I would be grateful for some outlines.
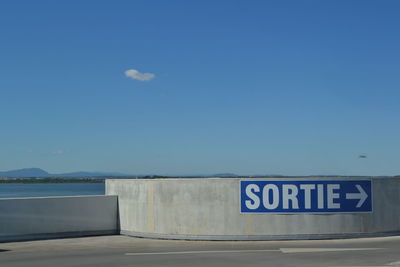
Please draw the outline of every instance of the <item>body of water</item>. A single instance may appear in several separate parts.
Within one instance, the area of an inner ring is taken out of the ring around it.
[[[8,198],[31,197],[36,197],[59,196],[67,196],[90,195],[105,195],[105,187],[104,183],[44,183],[42,184],[38,183],[33,184],[0,184],[0,198]]]

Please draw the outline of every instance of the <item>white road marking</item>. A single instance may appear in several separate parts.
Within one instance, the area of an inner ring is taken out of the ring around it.
[[[386,264],[389,266],[400,266],[400,261],[395,261],[397,262],[393,262]]]
[[[330,252],[336,252],[357,251],[374,250],[378,250],[381,248],[282,248],[280,249],[275,249],[253,250],[218,250],[196,251],[179,251],[157,252],[147,252],[129,253],[125,253],[125,255],[130,256],[134,256],[157,255],[173,255],[194,254],[207,254],[230,253],[248,253],[267,252],[271,252],[294,253],[307,253]]]
[[[222,250],[218,251],[180,251],[160,252],[153,252],[133,253],[125,253],[125,255],[130,256],[134,256],[153,255],[172,255],[191,254],[202,254],[221,253],[245,253],[264,252],[278,252],[281,250]]]
[[[282,253],[308,253],[327,252],[336,252],[355,251],[375,250],[379,250],[381,248],[282,248],[280,249]]]
[[[397,262],[392,262],[387,264],[383,266],[330,266],[333,267],[381,267],[396,266],[400,266],[400,261],[395,261]]]

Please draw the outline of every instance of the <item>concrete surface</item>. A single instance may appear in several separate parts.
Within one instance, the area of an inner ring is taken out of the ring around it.
[[[197,241],[167,240],[153,240],[121,236],[104,236],[98,237],[7,243],[0,244],[0,266],[15,267],[55,267],[73,266],[88,267],[116,266],[120,267],[143,266],[184,267],[209,266],[228,267],[259,266],[283,267],[290,266],[303,267],[364,266],[400,266],[400,237],[394,237],[336,240],[302,241]]]
[[[145,179],[125,180],[111,179],[106,181],[106,194],[118,195],[121,233],[134,236],[158,238],[218,240],[269,240],[292,239],[315,239],[398,234],[400,230],[400,179],[390,178],[373,178],[373,213],[303,214],[241,214],[239,210],[240,206],[240,178],[220,178],[198,179],[189,179]],[[336,178],[299,178],[295,180],[333,180]],[[281,178],[270,178],[270,180],[278,180]]]
[[[82,236],[88,235],[109,234],[114,234],[118,233],[117,196],[78,196],[76,197],[52,197],[30,198],[0,199],[0,242],[19,240],[28,240],[48,238]]]

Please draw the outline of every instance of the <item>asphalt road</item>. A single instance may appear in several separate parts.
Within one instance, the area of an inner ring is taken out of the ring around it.
[[[400,266],[400,237],[312,241],[254,241],[238,242],[216,241],[180,241],[145,239],[122,236],[104,236],[100,237],[76,238],[25,242],[5,243],[0,243],[0,267],[21,267],[25,266],[56,267],[93,266],[97,267],[108,266],[183,266],[187,267],[204,266],[232,267],[237,266],[305,266],[309,267],[314,266]]]

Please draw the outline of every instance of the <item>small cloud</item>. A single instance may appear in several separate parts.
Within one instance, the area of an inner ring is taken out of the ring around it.
[[[155,74],[151,73],[142,73],[137,70],[133,69],[128,69],[130,70],[126,70],[125,73],[126,77],[132,78],[132,79],[140,81],[149,81],[155,78]]]
[[[65,153],[67,151],[63,150],[59,149],[61,150],[57,150],[50,153],[50,154],[55,155],[60,155]]]

